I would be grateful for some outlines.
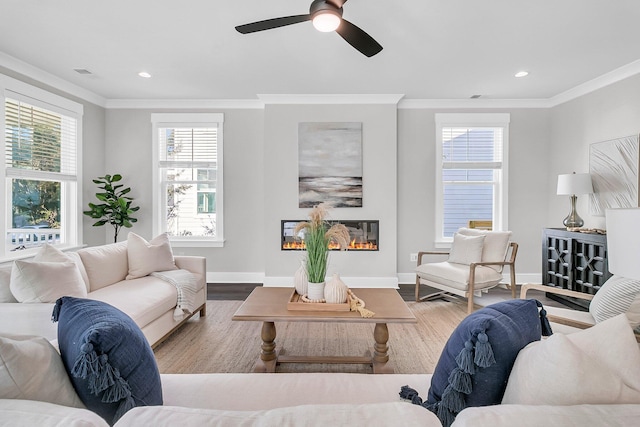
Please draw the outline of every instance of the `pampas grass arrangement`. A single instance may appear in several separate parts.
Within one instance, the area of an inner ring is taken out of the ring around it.
[[[302,222],[298,223],[293,234],[297,236],[300,231],[304,231],[304,240],[307,253],[306,265],[308,277],[308,281],[314,283],[320,283],[325,281],[329,250],[329,244],[333,242],[338,245],[340,249],[344,249],[349,245],[350,237],[348,230],[343,224],[331,224],[325,219],[328,215],[328,211],[330,207],[322,203],[313,208],[309,214],[309,221]]]

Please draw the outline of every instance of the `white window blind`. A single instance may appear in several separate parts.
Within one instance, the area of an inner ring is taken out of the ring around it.
[[[167,232],[172,238],[172,242],[206,240],[222,240],[223,231],[222,226],[222,114],[153,114],[152,118],[155,140],[155,169],[158,176],[158,185],[154,192],[156,199],[154,211],[157,232]]]
[[[436,114],[436,150],[438,162],[436,164],[436,242],[451,242],[454,233],[460,228],[468,226],[469,221],[491,221],[494,229],[502,229],[507,226],[506,180],[507,166],[506,161],[509,114]]]

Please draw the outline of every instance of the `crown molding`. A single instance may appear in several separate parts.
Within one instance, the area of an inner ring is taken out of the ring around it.
[[[455,99],[402,99],[398,105],[398,109],[485,109],[498,108],[502,109],[525,108],[549,108],[550,104],[547,99]]]
[[[310,104],[314,105],[323,104],[392,104],[396,105],[405,96],[402,94],[257,94],[258,98],[265,104]]]
[[[99,106],[104,107],[107,100],[103,97],[47,72],[0,51],[0,66],[4,67],[15,72],[49,86]]]
[[[110,109],[263,109],[264,105],[260,100],[242,99],[157,99],[110,99],[106,101],[105,108]]]
[[[635,75],[640,74],[640,59],[639,59],[593,79],[566,91],[549,98],[550,107],[554,107],[595,91]]]

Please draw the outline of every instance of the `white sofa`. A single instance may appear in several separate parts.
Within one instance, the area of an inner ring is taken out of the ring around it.
[[[84,248],[76,252],[65,253],[77,264],[87,289],[87,298],[102,301],[112,305],[129,315],[141,329],[153,348],[193,315],[198,313],[203,317],[206,313],[206,261],[205,257],[189,256],[173,256],[177,268],[190,271],[196,278],[197,289],[193,313],[184,315],[182,319],[175,320],[174,315],[177,299],[177,291],[175,286],[157,277],[147,276],[126,280],[129,270],[127,242],[123,242]],[[38,335],[50,340],[57,340],[57,323],[53,323],[51,319],[54,303],[21,303],[16,300],[11,291],[10,286],[12,263],[0,264],[0,333],[15,334]]]

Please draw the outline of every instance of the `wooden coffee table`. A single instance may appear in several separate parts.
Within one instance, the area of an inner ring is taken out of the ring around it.
[[[233,321],[263,321],[261,336],[262,340],[261,351],[255,370],[257,372],[275,372],[277,363],[333,363],[368,364],[372,365],[374,373],[393,373],[393,367],[389,364],[388,345],[389,334],[387,323],[417,323],[416,318],[395,289],[385,288],[363,288],[353,289],[354,293],[366,303],[366,307],[376,314],[370,318],[363,318],[358,312],[342,311],[309,311],[287,310],[287,303],[293,291],[291,287],[256,287],[232,317]],[[373,355],[357,356],[333,356],[285,355],[276,348],[276,331],[275,322],[327,322],[350,323],[374,323],[374,348]]]

